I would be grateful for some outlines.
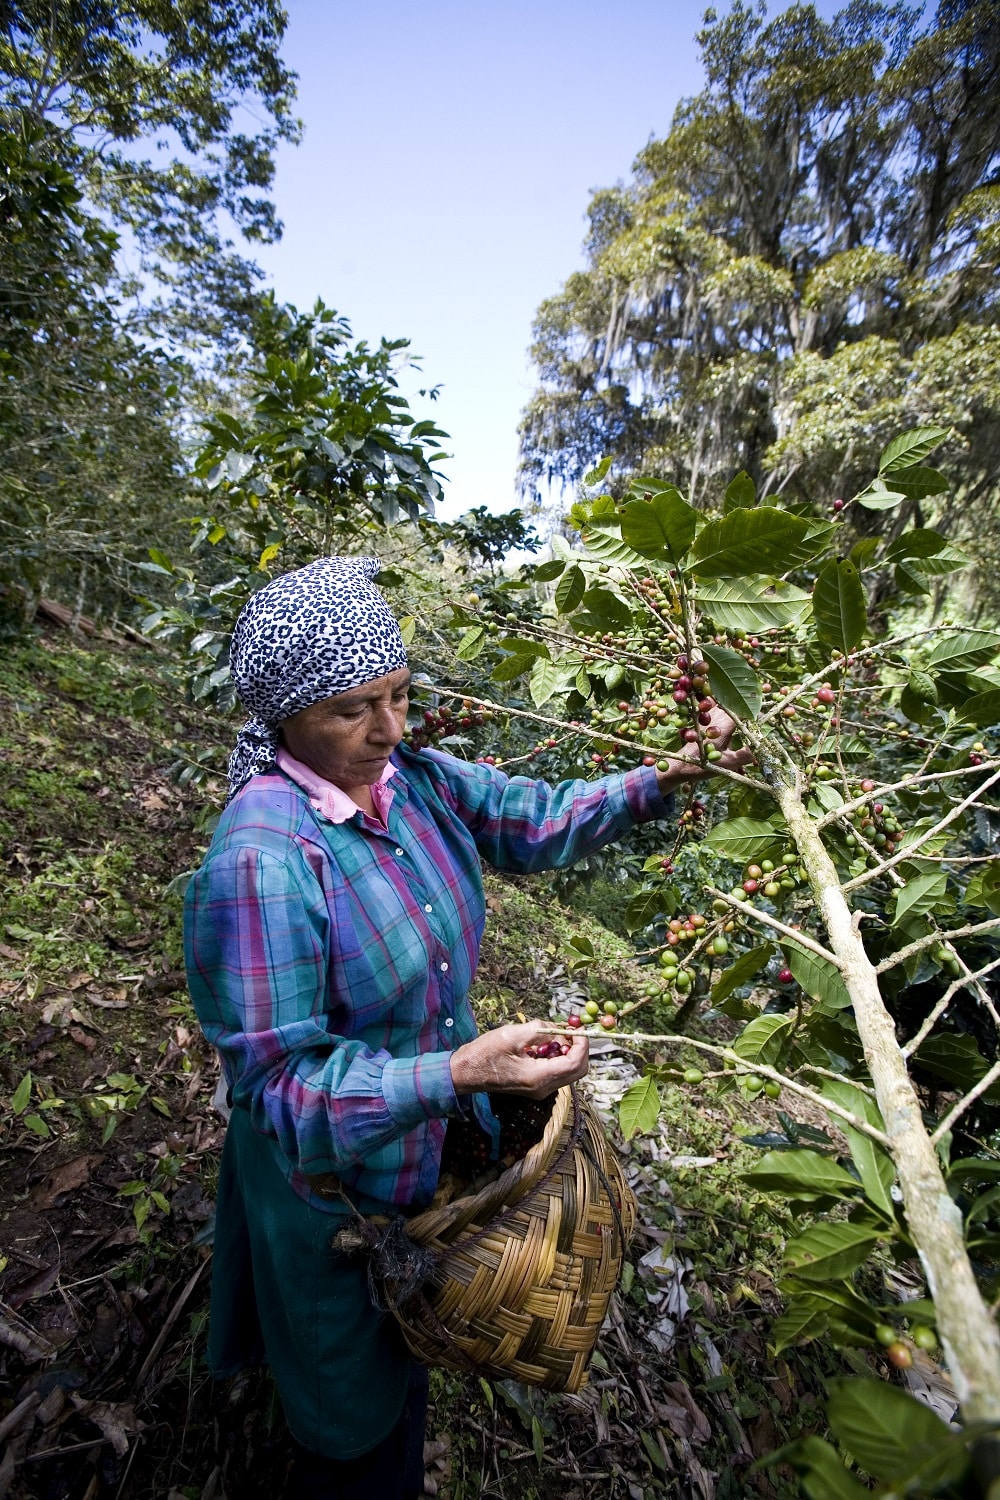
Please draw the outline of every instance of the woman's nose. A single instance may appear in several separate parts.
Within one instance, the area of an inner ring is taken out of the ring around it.
[[[389,705],[380,706],[373,718],[371,736],[379,743],[398,743],[402,733],[399,714]]]

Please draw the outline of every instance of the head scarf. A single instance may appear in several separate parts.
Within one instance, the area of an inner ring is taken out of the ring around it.
[[[237,621],[230,648],[230,669],[239,697],[251,715],[240,732],[229,762],[229,799],[251,778],[273,767],[278,746],[277,727],[283,719],[323,699],[361,685],[406,666],[406,652],[397,623],[373,580],[381,568],[379,558],[324,557],[274,580],[250,599]]]

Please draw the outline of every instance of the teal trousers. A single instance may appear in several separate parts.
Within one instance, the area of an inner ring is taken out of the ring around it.
[[[323,1211],[312,1207],[292,1191],[274,1158],[272,1145],[254,1130],[246,1110],[234,1109],[224,1145],[217,1205],[209,1338],[209,1362],[214,1374],[222,1379],[251,1364],[266,1362],[271,1369],[291,1433],[301,1446],[329,1458],[347,1460],[371,1451],[391,1433],[404,1411],[412,1362],[393,1317],[373,1307],[364,1260],[334,1251],[331,1241],[350,1210]]]

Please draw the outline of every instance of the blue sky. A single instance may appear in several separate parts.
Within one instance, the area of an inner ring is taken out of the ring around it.
[[[350,318],[359,337],[408,337],[423,363],[423,383],[444,386],[433,413],[451,436],[446,498],[440,514],[449,517],[479,503],[498,511],[515,505],[516,422],[534,384],[527,355],[534,310],[579,265],[590,191],[627,176],[633,158],[650,135],[667,131],[677,100],[701,86],[695,40],[705,6],[686,0],[625,0],[617,5],[580,0],[503,0],[491,6],[430,0],[420,6],[388,0],[378,6],[334,0],[290,0],[285,59],[301,75],[298,111],[306,125],[303,143],[280,152],[274,197],[285,226],[283,241],[258,256],[279,297],[305,307],[318,296]]]

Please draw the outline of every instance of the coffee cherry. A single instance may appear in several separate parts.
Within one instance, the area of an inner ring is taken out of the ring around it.
[[[683,1078],[686,1083],[691,1084],[700,1084],[704,1079],[703,1071],[695,1067],[690,1067],[684,1071]]]
[[[835,701],[835,694],[831,688],[824,686],[817,690],[815,697],[818,703],[826,705],[832,705]]]
[[[747,879],[759,881],[763,872],[762,867],[752,863],[747,865],[744,872]]]
[[[934,1330],[926,1326],[917,1326],[911,1330],[911,1336],[914,1343],[919,1349],[932,1353],[938,1347],[938,1341]]]
[[[579,1029],[582,1025],[582,1019],[579,1014],[573,1013],[566,1017],[565,1022],[566,1026],[572,1029]]]
[[[780,895],[781,889],[780,882],[770,881],[764,885],[764,893],[769,899],[773,899]]]
[[[898,1336],[895,1329],[890,1325],[881,1323],[875,1326],[875,1336],[878,1342],[884,1346],[887,1347],[893,1344],[897,1341]]]
[[[746,894],[751,895],[755,894],[758,889],[758,880],[750,878],[744,881],[743,884],[743,890]]]
[[[767,1080],[764,1085],[764,1091],[765,1096],[773,1100],[780,1098],[782,1090],[781,1085],[774,1080]]]
[[[617,1024],[616,1017],[612,1015],[605,1014],[600,1017],[600,1024],[602,1028],[609,1031],[615,1029]]]
[[[604,1002],[603,1010],[606,1015],[615,1016],[618,1014],[618,1005],[613,1001],[609,1001]]]
[[[783,968],[779,972],[777,977],[779,982],[783,984],[788,984],[793,982],[794,976],[791,970],[787,968]]]
[[[759,1075],[753,1074],[749,1074],[744,1077],[743,1082],[748,1093],[753,1094],[758,1094],[763,1090],[765,1081]]]
[[[886,1354],[893,1366],[898,1369],[909,1369],[912,1365],[912,1353],[908,1346],[900,1341],[896,1341],[887,1347]]]
[[[714,954],[722,956],[729,952],[729,942],[722,936],[717,936],[712,941],[711,947]]]
[[[600,1014],[600,1008],[596,1001],[588,1000],[584,1006],[584,1014],[591,1020],[596,1019]]]

